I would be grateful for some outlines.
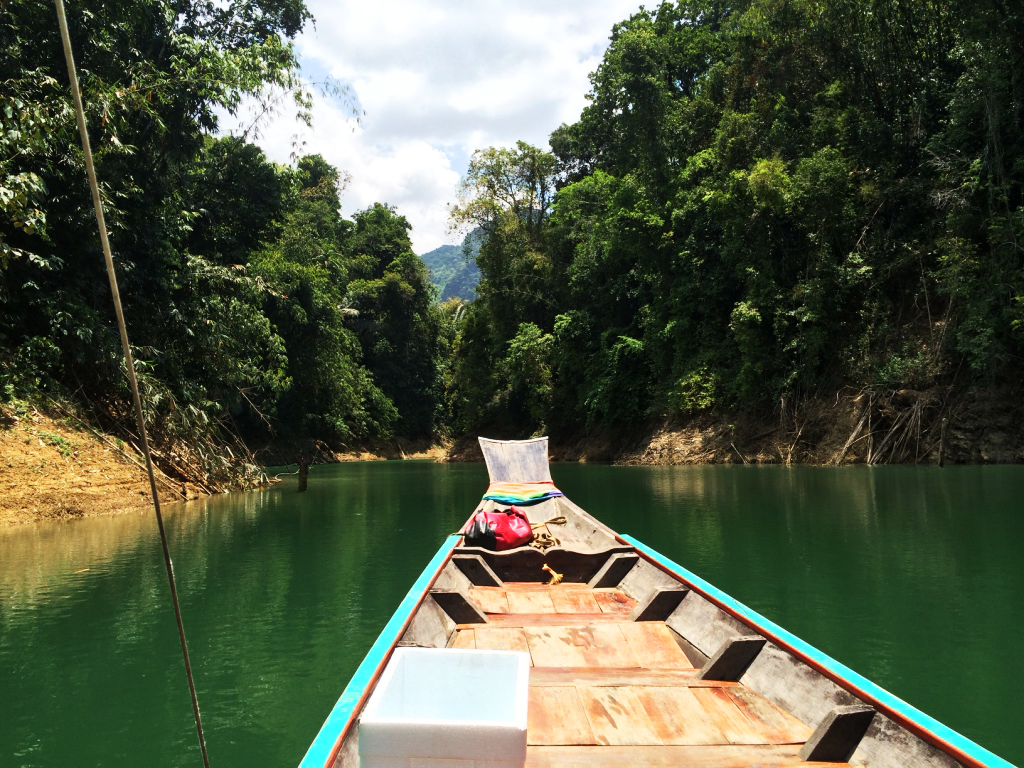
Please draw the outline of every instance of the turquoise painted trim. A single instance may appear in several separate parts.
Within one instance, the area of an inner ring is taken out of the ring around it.
[[[621,539],[662,567],[676,575],[728,609],[779,640],[790,648],[838,678],[843,680],[881,705],[904,718],[974,761],[993,768],[1015,768],[1012,764],[992,753],[890,693],[817,649],[648,546],[628,535],[620,535]]]
[[[450,535],[417,579],[362,661],[321,728],[298,768],[323,768],[332,754],[339,738],[357,712],[357,708],[401,637],[411,617],[443,567],[460,539],[460,535]]]

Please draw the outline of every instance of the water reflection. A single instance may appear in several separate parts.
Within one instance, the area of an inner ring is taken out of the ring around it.
[[[1024,739],[1010,720],[1024,676],[1018,665],[1006,664],[998,641],[1024,630],[1024,568],[1017,559],[1023,532],[1017,501],[1024,493],[1024,471],[1014,467],[889,468],[679,467],[650,468],[555,465],[552,476],[571,498],[619,531],[633,534],[870,678],[1014,762],[1024,759]],[[487,483],[483,467],[384,463],[315,468],[307,494],[298,494],[289,482],[267,492],[215,498],[167,508],[166,518],[212,759],[219,766],[296,764],[357,663],[444,536],[465,521]],[[163,765],[192,765],[199,759],[154,522],[150,512],[0,531],[0,766],[144,764],[159,754]]]

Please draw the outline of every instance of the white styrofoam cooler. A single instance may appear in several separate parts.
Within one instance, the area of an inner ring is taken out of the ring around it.
[[[359,720],[359,754],[362,768],[405,768],[409,766],[502,768],[525,764],[530,654],[522,652],[455,649],[431,649],[400,647],[395,650]]]

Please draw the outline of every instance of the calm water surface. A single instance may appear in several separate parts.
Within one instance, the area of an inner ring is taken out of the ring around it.
[[[555,465],[554,480],[572,499],[620,532],[631,533],[862,674],[1013,763],[1024,764],[1024,732],[1019,726],[1024,667],[1016,656],[1024,631],[1024,503],[1024,467],[870,468],[693,467],[649,468]],[[483,466],[392,462],[315,467],[307,494],[296,494],[293,477],[271,490],[168,507],[167,522],[212,764],[220,768],[296,765],[352,672],[443,537],[465,520],[487,484]],[[0,766],[201,766],[153,513],[0,530]]]

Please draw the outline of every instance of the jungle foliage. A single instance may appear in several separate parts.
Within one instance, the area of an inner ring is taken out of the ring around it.
[[[1018,383],[1024,370],[1024,133],[1024,9],[1009,0],[934,3],[915,0],[680,0],[642,11],[615,27],[580,120],[553,131],[550,154],[526,145],[476,153],[453,220],[483,228],[489,236],[480,254],[480,298],[469,307],[457,336],[450,400],[457,433],[497,425],[508,433],[607,429],[712,410],[766,413],[849,385],[859,390],[924,389],[953,382]]]
[[[425,269],[412,253],[407,220],[380,204],[347,221],[339,215],[341,174],[318,156],[302,158],[293,169],[275,166],[245,138],[212,139],[220,114],[236,113],[244,96],[267,108],[291,98],[301,117],[310,104],[290,41],[310,17],[301,0],[252,0],[224,5],[197,0],[116,0],[96,8],[69,7],[69,20],[125,310],[152,433],[162,465],[215,487],[247,481],[246,448],[279,437],[317,438],[334,447],[393,435],[432,436],[441,399],[436,347],[442,312],[435,305]],[[0,345],[0,401],[50,392],[73,400],[90,418],[134,441],[119,346],[53,6],[31,0],[11,0],[0,8]]]
[[[150,423],[164,467],[199,470],[212,486],[244,476],[244,448],[280,437],[316,438],[338,448],[388,436],[610,432],[664,418],[730,410],[764,414],[838,390],[922,390],[959,382],[1018,383],[1024,373],[1024,142],[1024,10],[1008,0],[679,0],[641,11],[615,27],[580,120],[551,133],[550,152],[525,144],[475,152],[452,213],[454,227],[475,235],[480,280],[474,300],[438,303],[426,269],[410,248],[408,220],[383,203],[344,219],[338,211],[343,175],[318,156],[305,157],[289,168],[274,166],[246,137],[213,139],[220,114],[237,112],[245,97],[268,108],[290,94],[300,114],[310,107],[290,42],[310,17],[301,1],[115,0],[100,7],[68,9],[104,201]],[[74,400],[94,419],[132,439],[120,354],[53,12],[35,0],[8,0],[0,12],[0,401],[49,391]]]

